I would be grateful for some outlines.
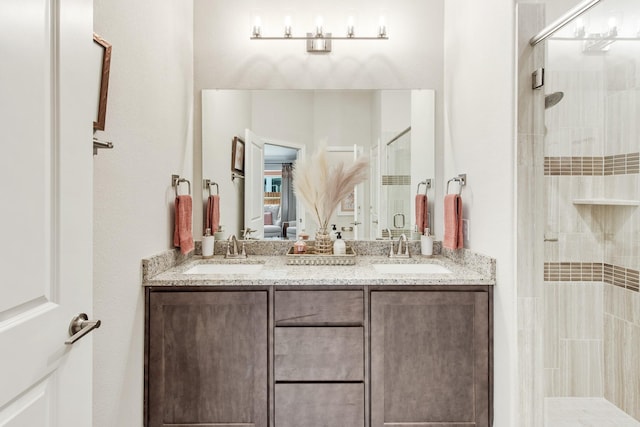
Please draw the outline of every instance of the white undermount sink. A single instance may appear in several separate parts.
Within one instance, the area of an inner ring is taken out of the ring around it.
[[[375,270],[380,273],[387,274],[448,274],[452,271],[443,266],[438,264],[431,264],[427,263],[423,264],[393,263],[381,263],[379,264],[372,264]]]
[[[263,268],[265,264],[231,264],[209,263],[201,263],[203,264],[198,264],[184,271],[183,274],[205,274],[210,275],[221,274],[255,274],[260,272]]]

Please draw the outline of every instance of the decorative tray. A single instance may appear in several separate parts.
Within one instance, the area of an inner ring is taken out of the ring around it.
[[[347,265],[355,265],[356,259],[355,260],[356,254],[353,248],[346,246],[346,255],[318,254],[314,253],[314,246],[307,243],[307,251],[303,254],[294,254],[294,247],[290,248],[286,256],[288,265],[338,265],[342,266]]]

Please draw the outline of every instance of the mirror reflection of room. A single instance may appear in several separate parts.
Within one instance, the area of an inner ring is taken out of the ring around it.
[[[370,159],[369,179],[355,188],[353,194],[338,207],[331,220],[346,239],[362,240],[395,238],[402,234],[411,237],[415,222],[415,189],[418,183],[434,177],[434,110],[435,92],[430,90],[202,90],[202,175],[217,180],[223,199],[220,216],[227,234],[245,235],[241,231],[251,228],[250,238],[295,240],[301,232],[314,237],[316,226],[295,195],[283,199],[283,187],[287,189],[283,174],[283,163],[295,164],[296,158],[309,155],[322,145],[326,147],[329,160],[334,163],[343,162],[348,165],[361,155]],[[228,174],[231,142],[235,136],[245,140],[245,160],[244,179],[234,179]],[[401,139],[393,140],[409,128]],[[285,200],[289,207],[283,208]]]
[[[295,240],[297,232],[296,216],[297,202],[293,186],[293,168],[299,151],[292,148],[269,144],[265,144],[264,149],[264,231],[263,235],[265,239],[284,239]]]

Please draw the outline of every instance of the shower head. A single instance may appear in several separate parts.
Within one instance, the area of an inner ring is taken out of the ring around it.
[[[545,98],[545,109],[549,109],[557,104],[562,100],[564,96],[564,92],[558,91],[560,92],[555,92],[551,94],[546,95]]]

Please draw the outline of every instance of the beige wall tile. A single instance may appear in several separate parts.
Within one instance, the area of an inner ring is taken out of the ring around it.
[[[561,340],[560,347],[563,360],[561,363],[561,374],[563,379],[562,392],[564,396],[581,397],[600,397],[604,395],[603,384],[603,377],[602,342],[590,340]]]
[[[611,284],[604,284],[604,309],[605,313],[630,322],[634,322],[634,304],[640,294]]]
[[[600,282],[576,282],[560,284],[557,289],[558,313],[558,327],[560,339],[602,339],[603,335],[603,284]]]

